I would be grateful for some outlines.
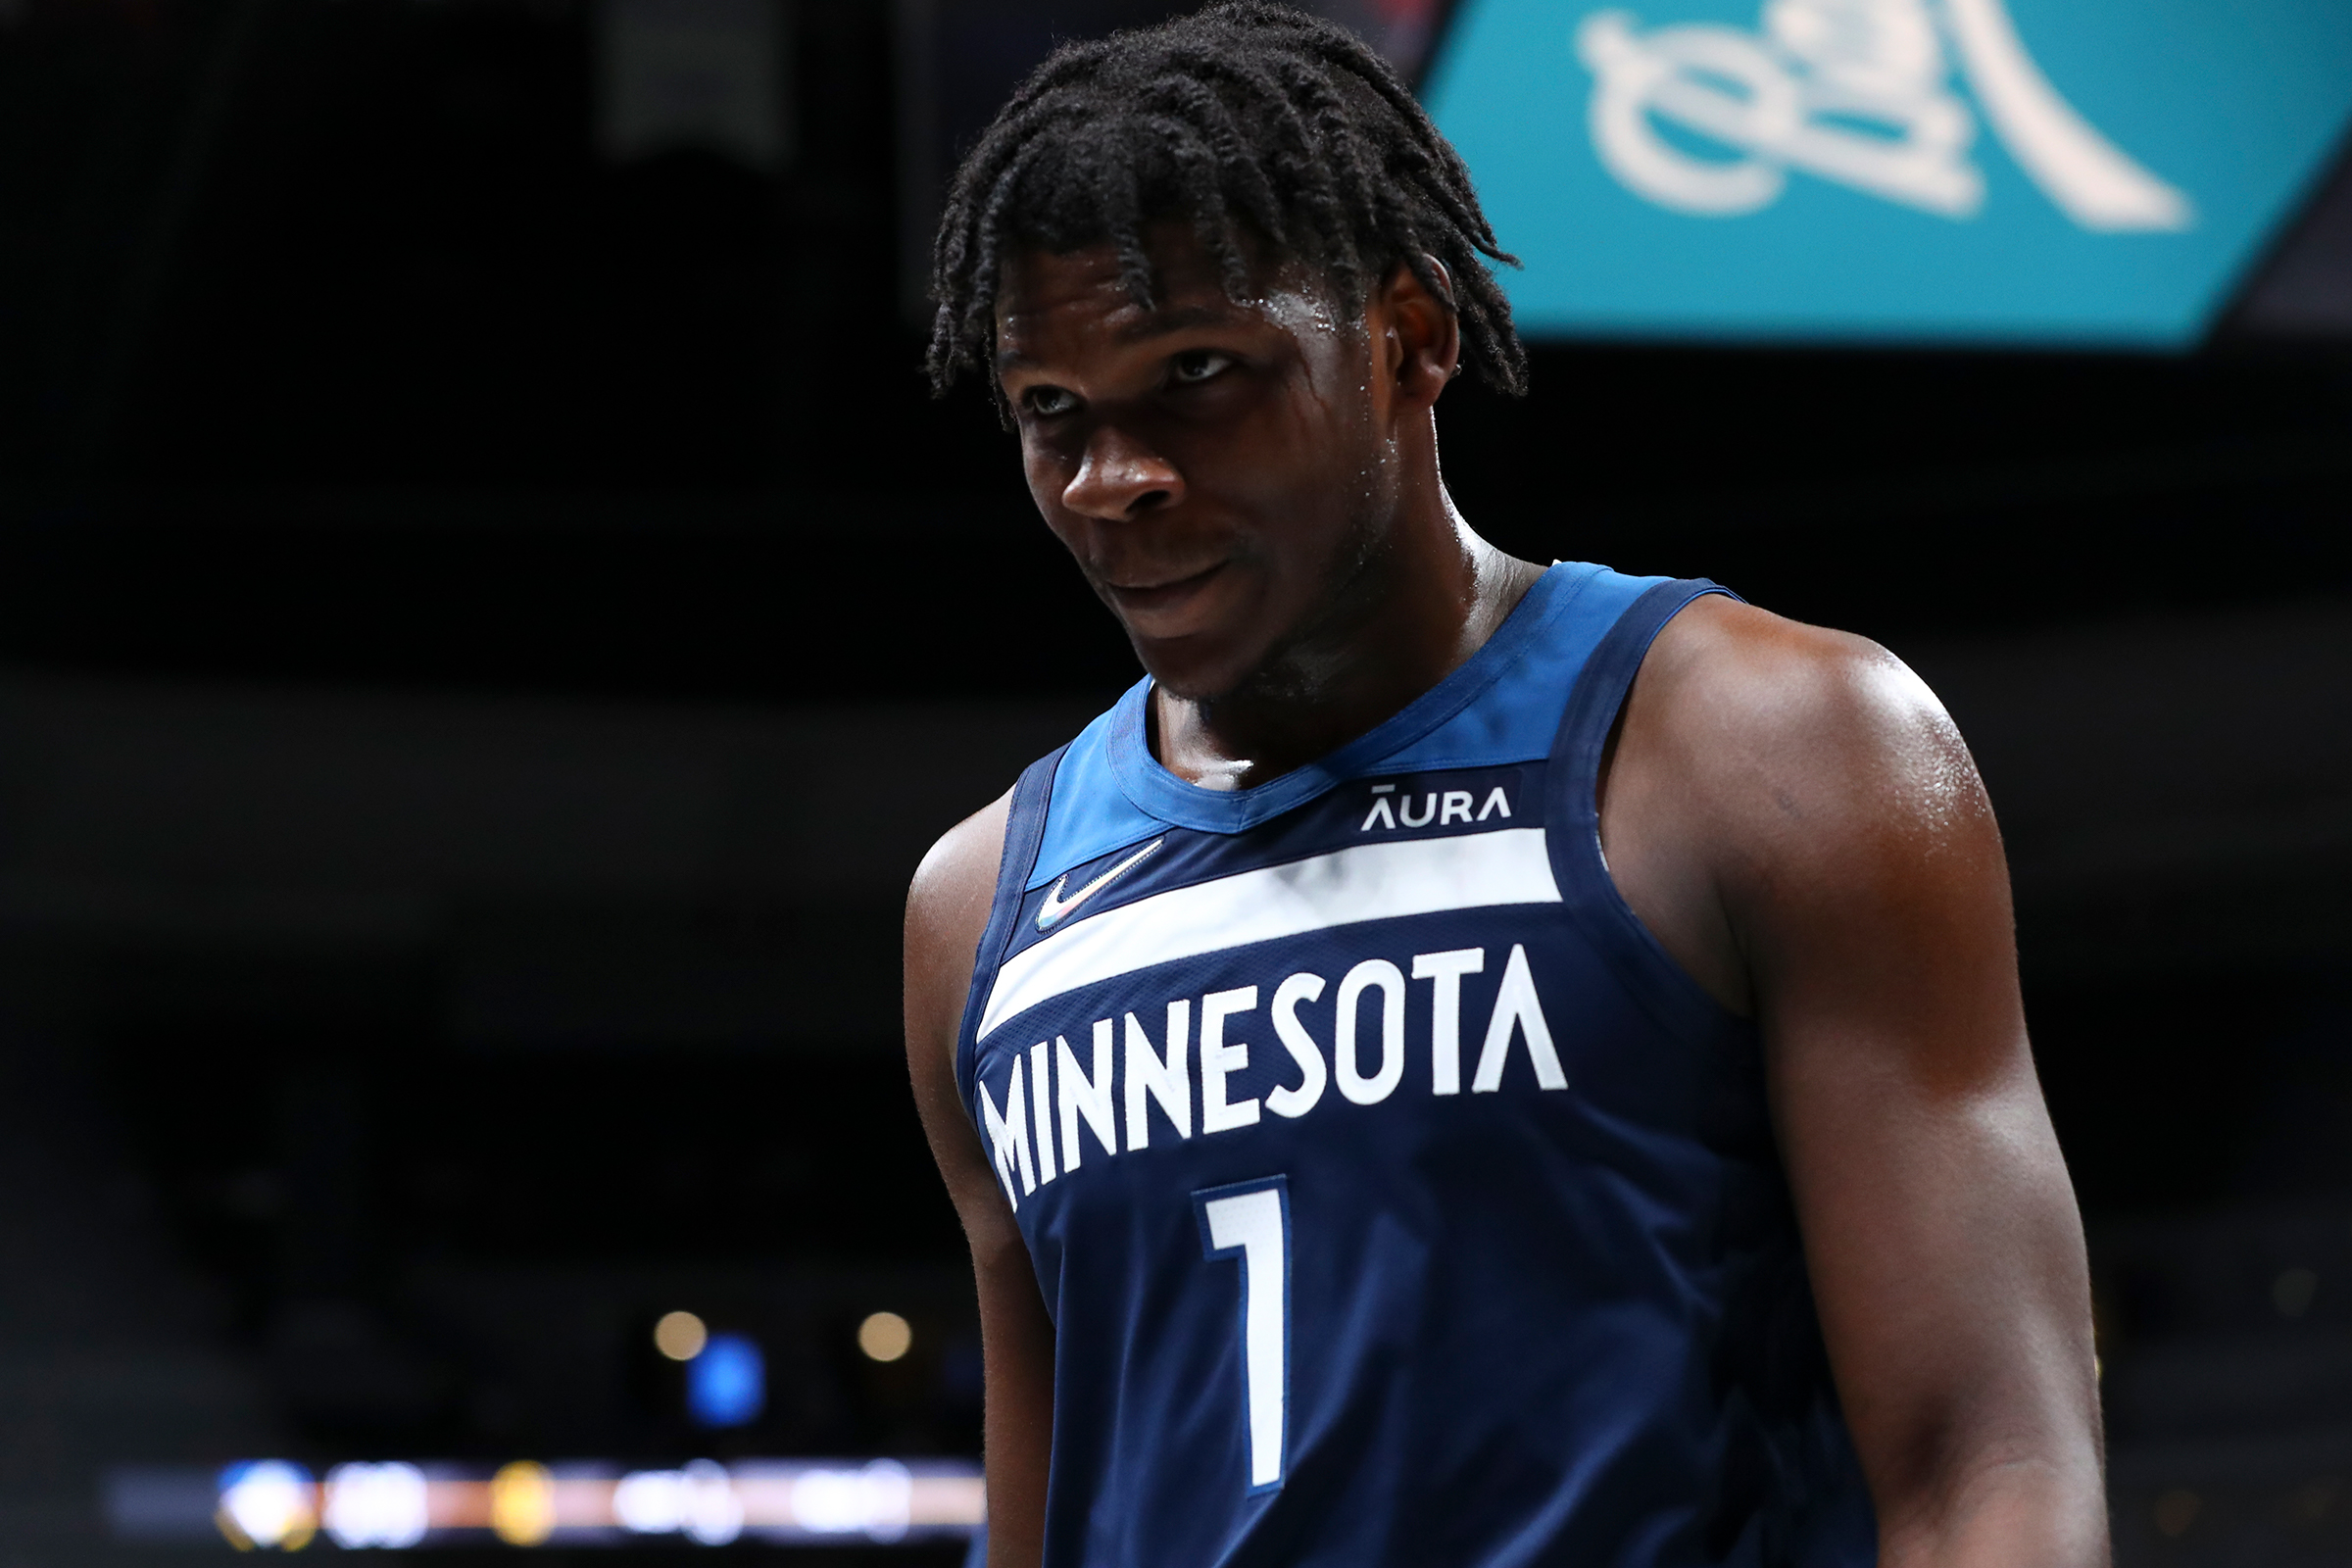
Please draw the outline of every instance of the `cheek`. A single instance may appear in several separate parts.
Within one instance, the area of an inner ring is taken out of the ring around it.
[[[1264,398],[1220,427],[1202,461],[1215,464],[1238,494],[1250,496],[1270,516],[1296,517],[1347,507],[1359,486],[1361,421],[1352,417],[1348,396],[1326,396],[1323,389],[1301,376],[1279,397]]]
[[[1034,491],[1052,479],[1054,455],[1026,432],[1020,436],[1020,456],[1025,478]]]
[[[1076,471],[1076,465],[1066,453],[1052,445],[1023,436],[1021,458],[1025,481],[1042,514],[1059,533],[1065,523],[1061,499]]]
[[[1287,419],[1268,422],[1266,448],[1270,458],[1266,471],[1281,474],[1283,510],[1299,519],[1300,533],[1322,539],[1358,521],[1366,505],[1378,499],[1388,465],[1365,419],[1348,404],[1303,402],[1292,404]]]
[[[1023,474],[1039,515],[1055,538],[1083,562],[1087,559],[1091,519],[1062,506],[1062,497],[1074,473],[1074,466],[1057,451],[1024,440],[1022,454]]]
[[[1375,433],[1380,423],[1369,365],[1345,342],[1318,344],[1321,351],[1301,361],[1275,438],[1284,444],[1301,469],[1313,473],[1313,483],[1333,502],[1364,494],[1383,459]]]

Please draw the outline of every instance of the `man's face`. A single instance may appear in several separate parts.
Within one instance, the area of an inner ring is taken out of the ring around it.
[[[1212,701],[1250,684],[1321,626],[1376,551],[1396,502],[1392,388],[1375,368],[1364,319],[1343,315],[1325,284],[1303,269],[1277,270],[1241,303],[1228,299],[1215,267],[1187,231],[1154,232],[1159,296],[1155,310],[1139,307],[1121,282],[1115,252],[1106,245],[1060,256],[1031,252],[1009,261],[998,322],[1000,383],[1016,416],[1028,483],[1042,514],[1126,629],[1142,662],[1171,695]]]

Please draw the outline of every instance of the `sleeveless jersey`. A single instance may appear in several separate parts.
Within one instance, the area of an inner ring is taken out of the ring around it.
[[[1670,616],[1714,586],[1562,564],[1545,573],[1478,654],[1396,715],[1316,763],[1243,792],[1200,789],[1160,767],[1147,741],[1148,680],[1019,781],[958,1042],[957,1085],[1011,1203],[1056,1333],[1046,1568],[1466,1568],[1871,1563],[1877,1555],[1872,1513],[1833,1392],[1767,1112],[1758,1039],[1668,957],[1617,894],[1600,855],[1594,786],[1604,742],[1648,644]]]

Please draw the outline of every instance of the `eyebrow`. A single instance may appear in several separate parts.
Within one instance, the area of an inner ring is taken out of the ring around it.
[[[1182,308],[1152,312],[1116,330],[1113,335],[1113,342],[1125,346],[1200,327],[1222,324],[1234,318],[1230,311],[1207,305],[1195,305]],[[1000,349],[996,362],[999,371],[1018,367],[1035,367],[1039,362],[1015,349]]]
[[[1120,329],[1113,335],[1116,342],[1129,344],[1202,326],[1219,324],[1230,319],[1230,312],[1212,306],[1197,305],[1180,309],[1154,312]]]

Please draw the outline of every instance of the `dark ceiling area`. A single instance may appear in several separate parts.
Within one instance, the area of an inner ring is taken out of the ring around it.
[[[41,666],[686,696],[788,697],[993,690],[1100,694],[1125,683],[1132,664],[1030,519],[1012,450],[978,391],[930,398],[900,274],[899,109],[890,7],[808,0],[792,9],[792,157],[772,172],[693,147],[616,162],[595,140],[593,7],[568,3],[221,0],[173,6],[27,4],[2,49],[5,317],[0,317],[0,653]],[[1476,524],[1518,551],[1713,576],[1783,612],[1886,636],[2336,591],[2351,567],[2337,527],[2352,390],[2343,355],[2235,331],[2195,357],[1587,346],[1539,350],[1533,396],[1517,405],[1463,385],[1443,414],[1450,482]],[[1060,627],[1051,659],[951,660],[1006,591]],[[871,611],[910,636],[821,611],[842,581],[883,584]]]

